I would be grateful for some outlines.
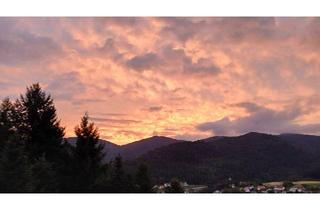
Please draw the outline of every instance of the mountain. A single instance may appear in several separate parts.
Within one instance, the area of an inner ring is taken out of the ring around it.
[[[316,155],[320,155],[320,136],[309,135],[299,134],[282,134],[278,136],[285,141],[292,145],[298,149],[304,152],[310,153]]]
[[[319,175],[318,165],[319,160],[313,161],[314,157],[310,151],[299,148],[298,143],[301,140],[294,140],[296,137],[290,142],[288,137],[258,133],[253,132],[241,136],[233,137],[224,137],[217,139],[203,141],[189,142],[183,142],[166,146],[156,149],[141,156],[131,163],[132,165],[144,162],[148,164],[154,178],[158,180],[169,181],[173,176],[194,184],[205,184],[211,187],[215,186],[219,183],[226,183],[230,176],[234,181],[269,181],[306,178],[310,178],[311,174],[315,175]],[[312,143],[319,144],[316,140],[311,140]],[[306,145],[310,141],[305,141]]]
[[[316,136],[299,134],[288,134],[274,135],[252,132],[244,135],[232,137],[221,136],[204,139],[193,142],[183,141],[161,136],[155,136],[120,146],[104,140],[98,140],[106,146],[104,150],[106,154],[105,160],[109,161],[119,154],[123,157],[129,167],[133,168],[142,163],[148,164],[153,177],[157,181],[168,181],[174,177],[181,179],[193,184],[204,184],[214,188],[227,182],[230,177],[235,181],[268,181],[320,178],[320,137]],[[68,142],[75,146],[76,138],[68,138]]]
[[[162,136],[155,136],[148,138],[137,141],[121,146],[121,155],[122,155],[124,159],[130,159],[137,158],[143,154],[158,148],[169,145],[177,143],[182,142],[182,140],[177,140],[175,139]]]
[[[224,138],[226,136],[214,136],[212,137],[211,137],[203,139],[198,140],[198,142],[210,142],[219,140]]]
[[[178,140],[171,138],[160,136],[154,136],[149,138],[148,138],[137,141],[124,145],[120,146],[105,140],[99,140],[100,144],[104,144],[104,151],[106,155],[105,158],[106,161],[112,160],[115,156],[119,154],[122,156],[124,160],[129,160],[137,158],[143,154],[144,154],[158,148],[172,144],[182,142],[182,140]],[[71,137],[66,139],[71,145],[75,146],[76,142],[76,137]]]
[[[105,140],[99,139],[99,144],[105,145],[103,151],[105,155],[105,158],[103,158],[107,161],[111,160],[112,158],[121,153],[121,146],[110,142]],[[74,146],[76,145],[76,142],[77,138],[75,137],[68,137],[70,138],[66,138],[67,142]]]

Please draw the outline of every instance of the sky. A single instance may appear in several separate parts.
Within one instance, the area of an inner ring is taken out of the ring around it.
[[[106,18],[100,17],[64,18],[60,17],[40,18],[8,18],[0,17],[0,98],[9,97],[14,100],[19,94],[24,93],[27,86],[37,82],[53,97],[61,124],[66,127],[66,136],[74,136],[74,128],[79,122],[82,115],[87,111],[92,121],[99,127],[100,137],[118,144],[124,144],[155,135],[159,135],[188,140],[195,140],[216,135],[240,135],[252,131],[276,134],[289,133],[320,134],[320,18],[262,18],[231,18],[205,17],[183,18],[128,17]]]

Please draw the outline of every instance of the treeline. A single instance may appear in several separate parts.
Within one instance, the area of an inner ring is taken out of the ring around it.
[[[124,170],[122,159],[119,155],[114,160],[107,163],[103,162],[103,145],[99,144],[99,134],[96,126],[89,119],[87,113],[83,116],[80,123],[75,129],[75,133],[77,137],[77,141],[74,147],[64,139],[65,133],[65,128],[61,126],[59,119],[58,119],[52,97],[44,92],[41,88],[39,84],[34,84],[28,87],[25,94],[20,96],[20,98],[13,102],[8,98],[3,100],[0,107],[0,192],[116,192],[152,192],[152,185],[147,166],[142,164],[136,169],[134,173],[129,173]]]

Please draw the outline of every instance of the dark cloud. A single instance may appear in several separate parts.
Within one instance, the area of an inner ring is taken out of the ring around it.
[[[257,17],[253,18],[249,17],[236,18],[232,17],[226,18],[212,18],[194,17],[192,18],[160,18],[160,20],[164,21],[166,25],[162,30],[161,33],[164,36],[174,36],[177,41],[184,43],[190,39],[198,39],[209,42],[214,42],[215,44],[238,43],[238,44],[244,41],[253,40],[257,41],[274,39],[281,35],[285,35],[276,33],[275,19],[270,17]]]
[[[20,65],[28,63],[37,62],[47,59],[52,59],[52,57],[60,55],[63,53],[61,46],[49,37],[35,35],[27,31],[5,31],[4,32],[2,28],[2,34],[6,34],[5,36],[3,35],[0,36],[0,63],[7,65]]]
[[[47,88],[48,91],[54,93],[53,97],[58,100],[69,100],[73,99],[74,96],[79,95],[84,92],[86,91],[86,85],[80,81],[79,76],[80,78],[79,73],[75,72],[69,72],[69,73],[54,75],[50,80],[49,84]],[[75,101],[71,101],[74,102],[75,104]],[[88,99],[91,100],[93,99]]]
[[[254,17],[256,18],[249,17],[235,18],[231,17],[227,18],[218,19],[215,21],[210,22],[211,29],[214,28],[221,33],[215,33],[215,38],[219,38],[222,41],[241,44],[239,43],[244,42],[251,40],[252,41],[259,41],[275,39],[277,35],[275,30],[276,28],[275,19],[271,17]]]
[[[91,120],[98,122],[107,122],[119,124],[123,124],[138,123],[142,121],[127,119],[118,119],[104,118],[94,117],[90,117]]]
[[[101,103],[106,103],[107,101],[106,99],[102,99],[94,98],[90,99],[84,98],[86,99],[82,98],[73,98],[71,102],[72,104],[76,106],[87,105],[90,103],[94,104]],[[66,98],[62,98],[61,100],[62,100]]]
[[[150,108],[149,106],[148,111],[153,112],[157,112],[162,110],[164,108],[161,106],[153,106],[151,107]]]
[[[213,65],[212,61],[206,58],[200,58],[196,63],[192,63],[190,60],[184,64],[184,70],[185,72],[194,73],[204,73],[215,74],[220,72],[220,68],[214,64]]]
[[[118,130],[119,135],[120,134],[127,135],[142,136],[144,135],[144,133],[135,131],[127,130]]]
[[[212,59],[206,58],[200,58],[195,62],[193,62],[191,57],[187,55],[183,49],[175,49],[171,47],[168,46],[163,49],[164,60],[168,60],[172,63],[174,64],[173,69],[176,65],[176,67],[180,67],[183,73],[194,74],[204,73],[215,74],[220,72],[220,69],[214,63]]]
[[[117,117],[118,116],[126,116],[129,114],[119,113],[94,113],[94,115],[105,116]]]
[[[127,61],[127,65],[131,68],[135,70],[145,70],[157,67],[161,64],[161,59],[156,55],[158,54],[152,53],[151,52],[145,54],[136,56]]]
[[[204,123],[197,126],[198,129],[202,131],[212,131],[216,135],[236,135],[254,131],[258,132],[275,133],[289,133],[287,132],[296,133],[315,133],[320,131],[320,124],[316,124],[300,125],[295,122],[297,118],[305,113],[304,109],[297,106],[289,107],[281,111],[278,111],[267,108],[251,103],[243,103],[236,105],[245,109],[246,109],[249,115],[232,121],[228,116],[222,119],[217,121]]]
[[[206,58],[201,58],[194,62],[193,63],[192,58],[185,53],[184,49],[176,49],[171,46],[164,46],[157,51],[159,52],[151,52],[144,54],[138,55],[132,58],[125,63],[129,68],[140,71],[147,70],[155,70],[160,71],[166,73],[179,73],[177,72],[188,74],[201,74],[205,73],[210,74],[216,74],[220,72],[220,67],[216,66],[212,59]]]
[[[164,36],[174,36],[179,40],[183,42],[187,41],[187,40],[192,38],[206,23],[202,18],[196,19],[198,18],[181,18],[177,17],[175,18],[160,18],[160,20],[164,21],[166,25],[162,30],[161,33]]]
[[[103,46],[96,48],[98,55],[105,57],[111,58],[114,62],[120,63],[123,62],[124,58],[124,54],[120,52],[119,51],[119,46],[117,45],[124,45],[124,47],[128,49],[128,50],[133,47],[132,46],[124,40],[118,41],[118,43],[115,39],[109,38],[107,38]],[[87,55],[90,55],[91,51],[85,51],[89,54]]]

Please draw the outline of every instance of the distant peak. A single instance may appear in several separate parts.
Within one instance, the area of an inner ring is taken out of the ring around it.
[[[251,132],[247,133],[241,136],[271,136],[271,134],[262,133],[258,132]]]
[[[161,139],[159,140],[164,139],[169,139],[176,140],[174,139],[169,137],[156,135],[148,138],[145,138],[145,140],[152,139]]]

